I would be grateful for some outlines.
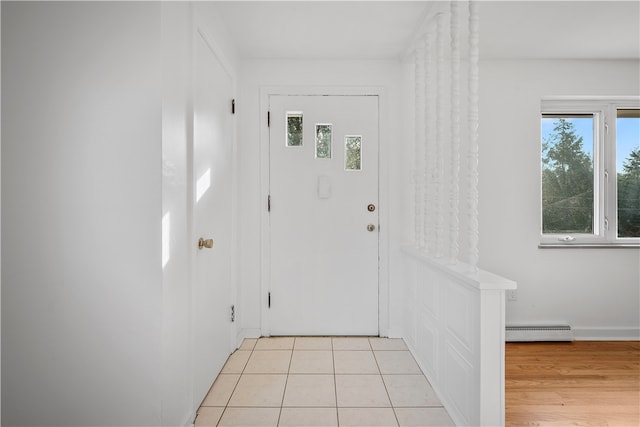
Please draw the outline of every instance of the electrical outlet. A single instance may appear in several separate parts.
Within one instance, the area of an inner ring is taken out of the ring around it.
[[[507,300],[510,301],[517,301],[517,290],[515,289],[510,289],[512,290],[507,290]]]

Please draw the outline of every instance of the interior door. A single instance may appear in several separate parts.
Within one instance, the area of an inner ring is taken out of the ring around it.
[[[378,169],[378,96],[277,96],[269,97],[270,123],[270,292],[269,325],[271,335],[378,335]]]
[[[231,115],[232,81],[205,40],[198,33],[195,41],[193,112],[194,127],[193,142],[194,216],[192,245],[194,265],[192,309],[193,307],[194,401],[195,408],[200,404],[231,351],[231,333],[230,310],[231,297],[232,211],[232,120]],[[197,245],[200,238],[204,240],[203,245]]]

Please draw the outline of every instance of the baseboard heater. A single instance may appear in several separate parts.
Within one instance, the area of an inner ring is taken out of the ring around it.
[[[573,332],[569,325],[532,325],[528,326],[506,326],[506,342],[533,342],[556,341],[564,341],[569,342],[574,340]]]

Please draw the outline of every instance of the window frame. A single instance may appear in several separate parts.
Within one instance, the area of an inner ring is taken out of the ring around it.
[[[617,231],[618,219],[616,155],[617,143],[616,135],[617,109],[640,109],[640,97],[600,97],[592,98],[568,97],[542,98],[539,120],[545,115],[593,114],[594,119],[593,152],[593,178],[594,192],[593,233],[588,234],[580,233],[543,233],[542,222],[543,215],[542,196],[542,131],[539,125],[540,163],[539,183],[540,187],[539,224],[540,240],[539,247],[640,247],[640,237],[628,238],[620,238]]]

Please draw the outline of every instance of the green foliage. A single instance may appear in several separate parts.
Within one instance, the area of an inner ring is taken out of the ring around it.
[[[559,118],[555,120],[553,133],[543,143],[542,148],[543,160],[542,181],[543,233],[591,233],[593,229],[593,163],[589,155],[583,151],[583,138],[577,135],[573,124],[565,119]]]
[[[577,135],[573,124],[565,119],[559,118],[554,121],[553,133],[542,143],[542,179],[543,233],[593,233],[594,194],[593,179],[593,162],[589,155],[583,151],[583,138]],[[618,237],[640,237],[640,148],[635,148],[623,162],[623,171],[617,174],[618,221]]]
[[[301,114],[299,115],[288,115],[287,120],[287,146],[302,146],[303,136],[303,118]]]
[[[361,136],[347,136],[346,139],[346,147],[345,154],[346,158],[345,163],[345,170],[361,170]]]
[[[331,158],[331,150],[332,130],[332,126],[329,124],[320,124],[316,126],[316,158]]]
[[[640,148],[633,149],[623,164],[623,172],[618,174],[617,192],[618,194],[618,237],[640,237]]]

